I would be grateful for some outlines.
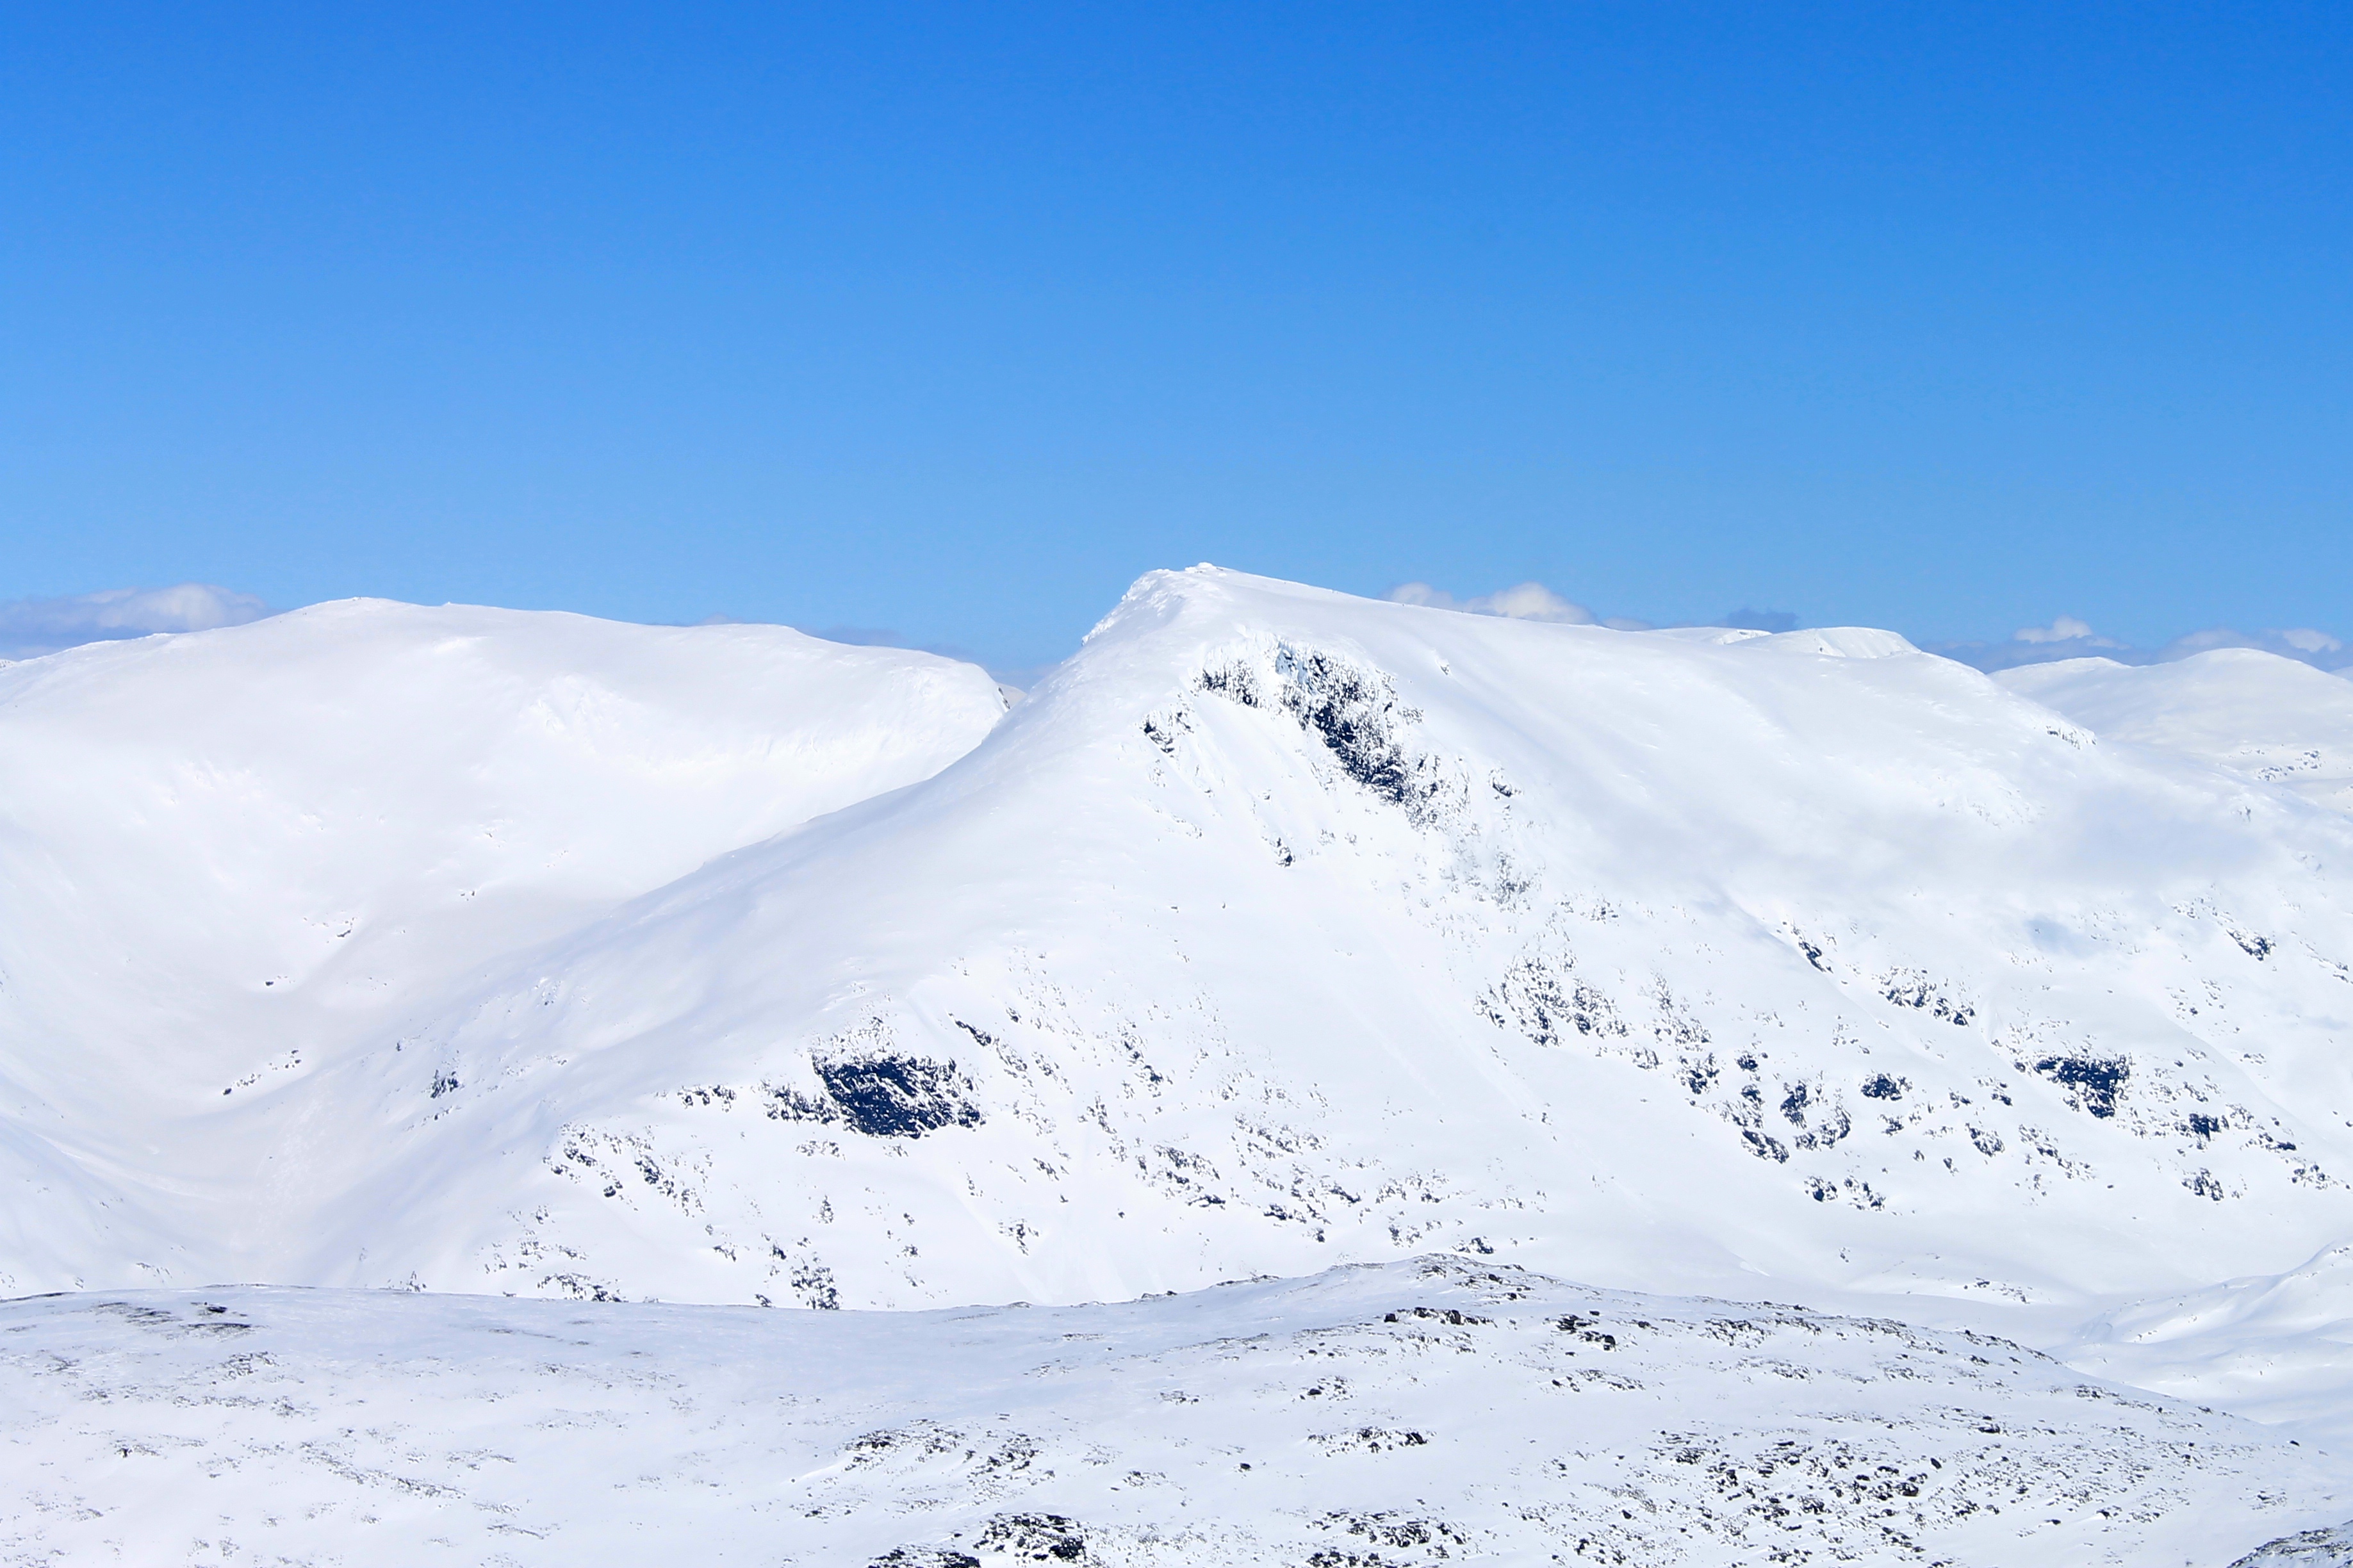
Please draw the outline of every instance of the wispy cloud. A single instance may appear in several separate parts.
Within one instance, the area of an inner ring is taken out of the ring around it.
[[[1503,617],[1573,625],[1598,625],[1615,630],[1638,631],[1656,629],[1656,623],[1627,616],[1600,616],[1587,605],[1567,599],[1539,582],[1526,582],[1486,595],[1462,598],[1418,580],[1392,588],[1385,597],[1393,602]],[[1787,612],[1744,608],[1731,612],[1708,625],[1779,632],[1796,628],[1799,617]]]
[[[197,631],[248,623],[271,615],[271,609],[259,598],[211,584],[185,584],[161,589],[121,588],[73,596],[0,602],[0,658],[16,659],[37,657],[92,642],[136,637],[161,632]]]
[[[1564,598],[1541,583],[1529,581],[1486,595],[1462,599],[1423,582],[1409,582],[1391,590],[1386,597],[1394,602],[1487,616],[1570,625],[1600,625],[1625,630],[1649,629],[1651,624],[1620,617],[1601,618],[1587,606]]]
[[[1989,671],[2073,658],[2096,657],[2131,665],[2168,662],[2219,648],[2253,648],[2342,673],[2353,674],[2353,650],[2335,636],[2309,627],[2270,630],[2251,634],[2219,627],[2190,633],[2154,648],[2140,648],[2100,634],[2081,617],[2062,615],[2047,626],[2021,628],[2006,642],[1966,641],[1925,645],[1929,650]]]
[[[2013,634],[2013,641],[2031,645],[2077,643],[2101,647],[2120,647],[2124,645],[2096,636],[2089,624],[2077,617],[2063,615],[2055,617],[2050,626],[2021,628]]]
[[[2061,614],[2046,625],[2018,628],[2006,640],[1923,643],[1924,649],[1990,671],[2028,664],[2097,656],[2133,665],[2174,661],[2212,649],[2236,647],[2257,649],[2353,677],[2353,647],[2335,635],[2308,626],[2248,633],[2220,627],[2190,633],[2154,648],[2140,648],[2101,633],[2080,616]],[[1603,617],[1538,582],[1527,582],[1490,594],[1461,598],[1419,580],[1399,585],[1386,595],[1391,601],[1478,615],[1630,630],[1652,629],[1651,623],[1628,617]],[[1707,624],[1776,632],[1793,630],[1801,623],[1792,613],[1741,608]]]

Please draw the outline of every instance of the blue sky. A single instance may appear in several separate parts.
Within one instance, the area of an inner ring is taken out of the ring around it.
[[[0,92],[0,599],[208,581],[282,606],[355,594],[569,608],[643,621],[734,617],[891,628],[1017,667],[1059,657],[1139,571],[1206,560],[1371,594],[1419,580],[1466,597],[1533,578],[1605,615],[1704,621],[1742,605],[1943,638],[1996,638],[2064,614],[2141,645],[2207,626],[2353,627],[2353,12],[2341,5],[1930,6],[1453,5],[10,8]]]

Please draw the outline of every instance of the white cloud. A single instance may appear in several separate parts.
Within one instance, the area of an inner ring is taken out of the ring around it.
[[[1394,588],[1387,596],[1393,602],[1511,618],[1577,625],[1597,625],[1597,616],[1585,606],[1565,599],[1539,583],[1526,582],[1493,594],[1461,600],[1426,583],[1413,582]]]
[[[2049,626],[2022,628],[2014,633],[2014,641],[2031,644],[2042,644],[2060,642],[2084,642],[2095,647],[2116,647],[2121,645],[2096,636],[2089,624],[2075,616],[2061,615]]]
[[[1512,586],[1482,599],[1473,599],[1467,607],[1508,618],[1527,619],[1578,625],[1593,624],[1596,618],[1588,608],[1567,600],[1538,583],[1529,582]]]
[[[2007,641],[1930,643],[1926,649],[1990,671],[2020,665],[2096,656],[2135,665],[2170,661],[2216,648],[2239,647],[2258,649],[2353,677],[2353,649],[2333,634],[2307,627],[2246,635],[2222,627],[2192,633],[2156,648],[2140,648],[2101,634],[2080,616],[2059,615],[2048,626],[2021,627]],[[1386,595],[1392,602],[1511,618],[1634,630],[1651,629],[1650,623],[1616,617],[1603,618],[1536,582],[1527,582],[1487,595],[1461,599],[1427,583],[1416,581],[1399,585]],[[1744,609],[1727,615],[1718,625],[1777,631],[1790,630],[1799,619],[1790,614]]]
[[[2156,662],[2169,661],[2220,648],[2252,648],[2342,672],[2353,672],[2353,656],[2348,656],[2343,641],[2325,632],[2305,628],[2245,635],[2230,628],[2212,628],[2180,637],[2149,656]]]
[[[248,623],[273,613],[257,597],[209,584],[184,584],[160,590],[116,589],[74,596],[0,602],[0,658],[28,658],[91,642],[134,637],[160,632],[196,631]]]
[[[2353,654],[2338,637],[2309,627],[2245,634],[2222,626],[2189,633],[2151,650],[2100,636],[2079,616],[2060,616],[2049,626],[2021,628],[2008,642],[1953,642],[1924,645],[1930,650],[1987,670],[2096,655],[2130,665],[2170,662],[2216,649],[2253,648],[2353,677]]]

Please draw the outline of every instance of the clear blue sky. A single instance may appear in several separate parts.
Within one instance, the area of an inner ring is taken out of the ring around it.
[[[1746,605],[1938,637],[2000,636],[2064,611],[2142,643],[2205,625],[2353,626],[2353,6],[1479,5],[10,7],[0,23],[0,597],[204,579],[289,605],[353,594],[561,607],[645,621],[736,617],[892,627],[1017,665],[1058,657],[1140,570],[1206,560],[1369,593],[1418,578],[1466,595],[1533,577],[1607,614],[1701,620]]]

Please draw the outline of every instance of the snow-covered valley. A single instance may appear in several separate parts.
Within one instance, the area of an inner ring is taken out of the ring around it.
[[[982,1563],[1070,1549],[1098,1562],[2214,1563],[2353,1513],[2353,682],[2240,649],[2134,670],[2092,659],[1984,676],[1876,631],[1623,633],[1383,604],[1203,568],[1144,578],[1073,658],[1012,708],[976,668],[762,627],[632,628],[571,617],[359,603],[0,667],[0,1275],[16,1302],[0,1327],[18,1561],[645,1561],[648,1531],[712,1561]]]

